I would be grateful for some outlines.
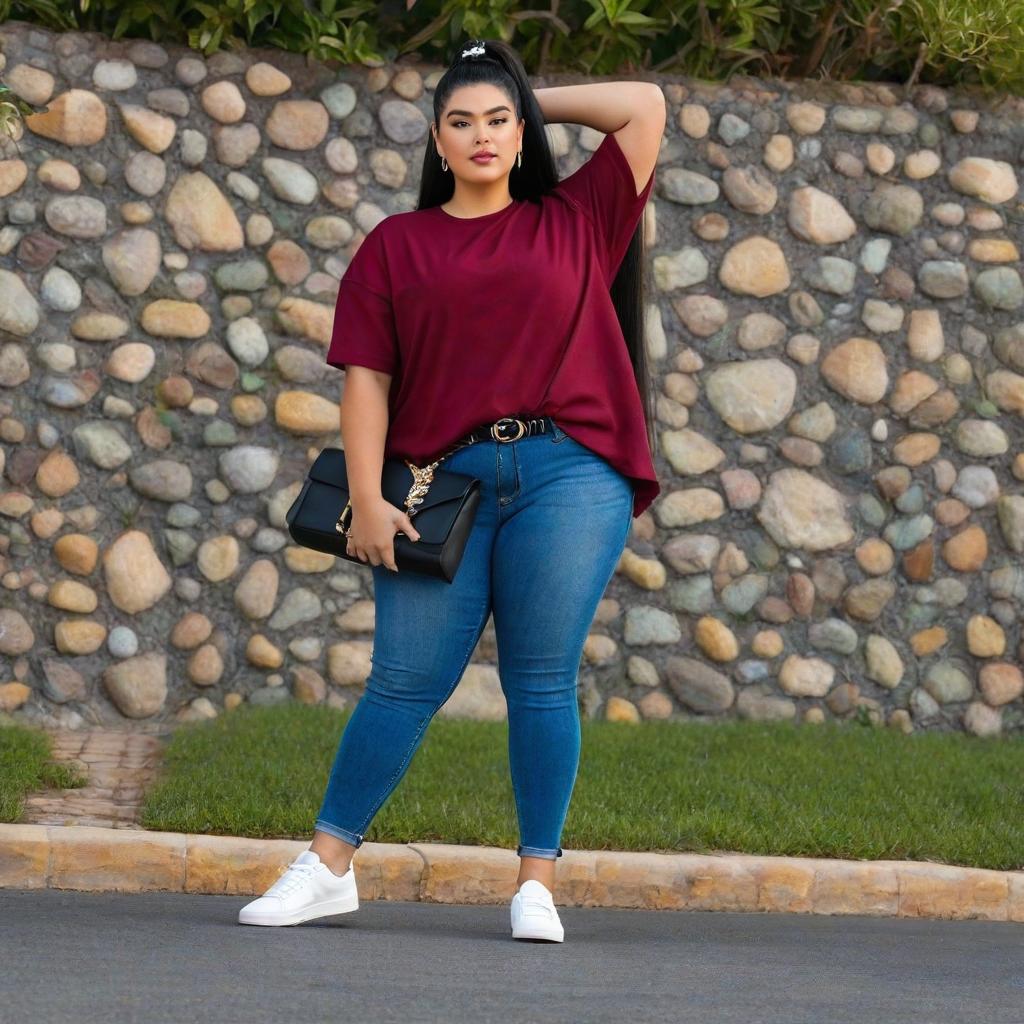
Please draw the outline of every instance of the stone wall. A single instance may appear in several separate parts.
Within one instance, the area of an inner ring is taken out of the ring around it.
[[[579,676],[585,713],[620,720],[675,717],[834,719],[991,734],[1024,728],[1020,611],[1024,598],[1024,291],[1018,271],[1021,215],[1017,177],[1024,127],[1019,100],[954,96],[935,89],[746,82],[727,88],[663,79],[670,118],[653,198],[646,212],[652,286],[647,341],[656,378],[663,496],[638,520],[588,640]],[[217,54],[47,32],[13,22],[0,27],[5,79],[30,102],[50,104],[0,164],[0,427],[3,455],[0,709],[30,721],[186,720],[214,716],[245,701],[355,702],[368,672],[374,617],[370,569],[292,545],[283,518],[317,450],[338,443],[339,373],[324,366],[337,282],[361,237],[385,215],[413,207],[437,66],[327,69],[286,53]],[[445,715],[503,716],[491,622]],[[599,132],[554,124],[549,134],[565,175],[598,145]]]

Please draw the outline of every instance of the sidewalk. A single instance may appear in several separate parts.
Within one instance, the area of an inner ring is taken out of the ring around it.
[[[21,822],[26,823],[63,825],[72,824],[139,829],[138,816],[144,792],[154,776],[161,757],[162,737],[152,732],[105,729],[83,729],[79,730],[51,730],[54,760],[76,764],[88,777],[89,785],[77,789],[51,790],[29,795]]]
[[[46,799],[30,797],[22,823],[0,825],[0,887],[26,889],[49,888],[120,892],[165,891],[253,896],[263,893],[311,840],[273,840],[149,831],[133,820],[146,779],[155,771],[159,737],[111,730],[93,730],[54,737],[57,758],[81,760],[90,772],[90,788],[51,793]],[[736,854],[674,854],[565,850],[557,865],[555,898],[559,905],[643,909],[840,914],[1024,922],[1024,871],[1000,871],[917,861],[857,861]],[[464,904],[504,904],[514,894],[519,861],[513,849],[431,843],[395,844],[364,842],[354,858],[360,899],[408,900]]]

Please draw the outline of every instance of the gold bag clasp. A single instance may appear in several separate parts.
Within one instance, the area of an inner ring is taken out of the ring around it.
[[[439,464],[440,459],[423,467],[418,467],[409,460],[404,460],[413,475],[413,482],[403,502],[407,513],[412,518],[419,510],[415,507],[422,503],[428,492],[434,476],[434,471]],[[351,501],[349,499],[341,512],[335,525],[335,530],[347,536],[351,525]],[[349,523],[345,523],[346,514],[349,516]]]

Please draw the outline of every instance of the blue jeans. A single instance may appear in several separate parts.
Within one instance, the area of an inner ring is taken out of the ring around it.
[[[452,582],[374,565],[375,625],[370,674],[341,738],[315,828],[359,846],[372,819],[403,776],[430,721],[458,684],[489,617],[493,614],[500,682],[507,706],[509,759],[520,837],[517,855],[554,859],[562,855],[560,839],[578,769],[580,742],[577,675],[588,630],[624,547],[632,519],[633,483],[603,458],[573,439],[549,418],[548,431],[505,443],[488,439],[457,450],[440,465],[481,479],[481,499],[460,566]]]

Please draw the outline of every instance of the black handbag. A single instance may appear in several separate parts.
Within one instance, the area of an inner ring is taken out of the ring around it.
[[[394,557],[397,570],[418,573],[452,582],[461,561],[480,499],[481,481],[467,474],[441,469],[436,466],[414,469],[404,459],[393,458],[384,460],[381,491],[384,499],[408,513],[421,537],[415,542],[400,531],[394,536]],[[344,449],[329,447],[321,451],[311,466],[302,488],[285,515],[290,535],[297,544],[366,565],[358,556],[346,553],[347,531],[351,521],[351,508]]]

